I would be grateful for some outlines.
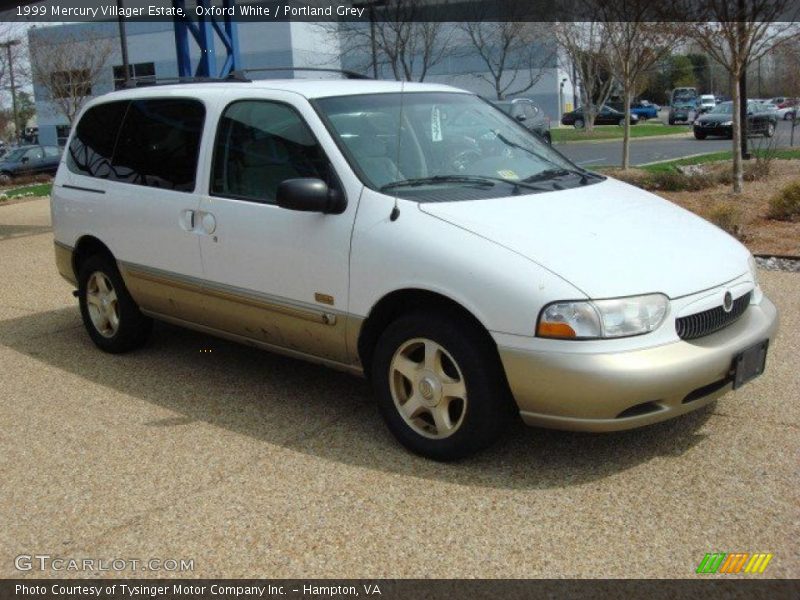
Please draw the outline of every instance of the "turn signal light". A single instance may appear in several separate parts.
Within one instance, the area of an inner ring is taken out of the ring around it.
[[[540,322],[537,329],[537,335],[542,337],[569,338],[576,338],[576,333],[572,327],[565,323]]]

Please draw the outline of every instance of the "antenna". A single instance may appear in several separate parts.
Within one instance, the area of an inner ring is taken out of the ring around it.
[[[403,109],[404,103],[404,93],[405,81],[401,81],[401,90],[400,105],[398,123],[398,130],[397,153],[395,164],[398,175],[399,175],[400,154],[401,150],[402,132]],[[398,195],[395,191],[394,200],[394,205],[390,215],[390,221],[395,222],[400,214],[398,203]]]

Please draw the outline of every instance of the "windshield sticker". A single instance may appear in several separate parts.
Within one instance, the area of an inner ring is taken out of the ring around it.
[[[505,169],[507,170],[501,170],[497,171],[498,175],[506,179],[519,180],[520,178],[514,171]]]
[[[437,142],[442,141],[441,116],[440,110],[438,106],[433,106],[431,112],[431,134],[433,142]]]

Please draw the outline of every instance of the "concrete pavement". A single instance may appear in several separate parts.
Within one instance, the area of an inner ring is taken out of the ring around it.
[[[46,199],[0,207],[0,477],[0,577],[73,575],[65,572],[19,572],[13,568],[16,555],[38,553],[66,557],[194,559],[193,572],[126,572],[137,576],[258,577],[691,577],[706,552],[773,552],[765,577],[800,577],[800,453],[800,375],[796,366],[800,348],[800,275],[762,271],[763,287],[782,312],[781,334],[771,348],[766,375],[698,413],[642,430],[606,435],[576,434],[515,427],[500,445],[466,463],[442,465],[411,456],[398,446],[384,428],[365,382],[350,376],[165,325],[157,325],[152,342],[140,352],[114,357],[95,350],[84,332],[70,287],[55,272]]]

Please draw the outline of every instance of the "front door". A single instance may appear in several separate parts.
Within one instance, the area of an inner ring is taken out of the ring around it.
[[[274,346],[339,362],[348,360],[345,339],[350,239],[360,188],[346,189],[328,159],[332,146],[325,151],[307,123],[312,118],[316,127],[323,127],[309,106],[295,106],[288,101],[293,95],[285,94],[286,98],[242,100],[233,101],[223,110],[217,129],[208,193],[203,197],[198,216],[206,234],[200,236],[201,253],[207,286],[206,297],[209,326]],[[350,195],[346,211],[339,215],[292,211],[276,206],[276,190],[281,181],[294,178],[318,178]]]

